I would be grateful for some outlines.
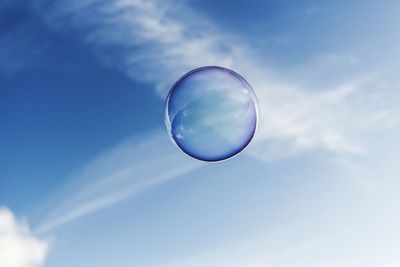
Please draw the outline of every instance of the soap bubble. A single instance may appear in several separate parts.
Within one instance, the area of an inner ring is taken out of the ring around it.
[[[167,97],[165,107],[165,121],[167,129],[172,141],[185,153],[197,159],[205,161],[218,161],[230,158],[243,150],[249,143],[255,134],[258,117],[258,109],[256,97],[251,87],[244,78],[230,69],[214,66],[208,66],[193,70],[186,74],[173,85]]]

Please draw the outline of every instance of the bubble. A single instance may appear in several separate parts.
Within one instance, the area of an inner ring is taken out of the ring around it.
[[[244,78],[230,69],[214,66],[207,66],[190,71],[178,80],[171,89],[167,97],[165,107],[165,121],[167,129],[172,141],[184,152],[194,158],[205,161],[218,161],[227,159],[241,152],[250,142],[256,131],[258,115],[258,109],[256,97],[251,87]]]

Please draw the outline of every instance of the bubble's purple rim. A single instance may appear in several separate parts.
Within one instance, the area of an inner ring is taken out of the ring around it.
[[[248,83],[246,79],[236,72],[232,70],[225,67],[210,65],[212,66],[203,66],[192,70],[188,72],[179,78],[173,85],[169,91],[165,100],[164,109],[164,120],[167,132],[170,140],[186,154],[195,159],[206,162],[219,162],[231,159],[231,158],[235,157],[245,150],[246,148],[253,139],[257,131],[258,125],[259,110],[257,97],[252,86]],[[169,109],[168,104],[171,96],[175,89],[179,86],[181,82],[194,73],[205,70],[210,70],[215,69],[222,71],[227,72],[240,79],[246,86],[246,88],[250,90],[251,94],[250,94],[253,101],[255,113],[255,118],[252,123],[253,127],[250,134],[239,148],[227,153],[222,156],[216,157],[208,157],[206,158],[199,155],[190,151],[176,141],[171,132],[171,122],[169,118],[168,111]]]

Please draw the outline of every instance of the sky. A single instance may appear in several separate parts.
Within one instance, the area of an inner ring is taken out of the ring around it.
[[[400,122],[400,34],[398,30],[400,4],[396,1],[322,1],[302,0],[298,1],[124,0],[36,0],[32,1],[4,0],[0,5],[0,267],[106,267],[110,266],[127,267],[263,267],[268,266],[385,267],[400,266],[399,194]],[[190,158],[172,144],[164,127],[164,100],[173,83],[192,68],[215,65],[231,68],[246,78],[257,94],[260,111],[257,133],[248,148],[238,156],[220,163],[206,163]]]

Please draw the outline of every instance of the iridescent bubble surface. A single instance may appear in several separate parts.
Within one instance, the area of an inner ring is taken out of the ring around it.
[[[255,133],[258,119],[258,109],[256,97],[251,87],[243,77],[231,70],[215,66],[197,68],[188,73],[178,80],[171,89],[166,100],[165,111],[165,121],[167,129],[172,141],[185,153],[197,159],[205,161],[218,161],[227,159],[239,153],[249,144]]]

